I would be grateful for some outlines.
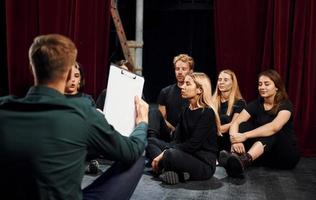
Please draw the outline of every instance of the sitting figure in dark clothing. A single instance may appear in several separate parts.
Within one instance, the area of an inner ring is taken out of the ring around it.
[[[232,124],[230,128],[230,138],[232,145],[232,153],[223,150],[220,154],[220,161],[225,168],[228,175],[234,177],[243,177],[245,169],[254,162],[261,165],[281,169],[291,169],[295,167],[298,162],[300,157],[295,138],[293,123],[293,108],[286,92],[285,87],[278,73],[274,70],[270,69],[259,74],[258,83],[259,98],[249,103]]]
[[[216,110],[218,111],[221,123],[220,131],[223,135],[218,137],[218,147],[219,151],[223,150],[230,151],[231,146],[230,142],[229,131],[232,121],[238,117],[239,113],[246,107],[246,103],[242,96],[240,92],[238,83],[237,78],[235,74],[232,70],[226,69],[220,72],[218,76],[217,83],[213,97]]]
[[[175,184],[180,181],[191,180],[205,180],[212,177],[216,169],[217,147],[216,137],[218,133],[218,128],[220,124],[219,118],[213,104],[211,97],[211,84],[209,78],[203,73],[193,73],[185,76],[184,83],[181,87],[181,96],[189,101],[189,106],[181,113],[178,125],[176,125],[174,142],[168,143],[153,137],[149,138],[148,139],[152,151],[148,153],[153,158],[151,163],[153,170],[159,177],[162,181],[168,184]]]

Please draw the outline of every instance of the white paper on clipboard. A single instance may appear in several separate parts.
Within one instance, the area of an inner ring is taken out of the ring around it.
[[[111,64],[108,80],[106,96],[105,103],[103,111],[108,122],[121,134],[125,136],[129,136],[135,128],[135,96],[142,97],[142,93],[144,82],[144,78],[140,76],[115,66]]]

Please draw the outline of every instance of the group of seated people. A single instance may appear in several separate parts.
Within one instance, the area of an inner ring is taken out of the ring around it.
[[[148,133],[148,144],[146,150],[146,154],[150,161],[154,172],[159,176],[162,181],[168,184],[172,184],[187,180],[206,180],[214,175],[217,160],[219,165],[225,168],[228,175],[232,177],[244,177],[244,172],[251,164],[267,166],[280,169],[290,169],[296,166],[300,157],[293,126],[293,107],[287,96],[284,84],[276,71],[271,69],[261,72],[258,77],[258,89],[259,97],[247,104],[241,94],[235,73],[229,69],[222,70],[218,75],[216,87],[213,94],[210,80],[204,73],[194,72],[194,63],[193,58],[185,54],[180,54],[174,58],[174,67],[177,83],[162,89],[158,97],[159,111],[154,113],[150,109]]]
[[[247,104],[240,92],[236,75],[232,70],[226,69],[219,73],[214,93],[208,76],[201,72],[194,72],[194,59],[185,53],[174,57],[173,61],[176,83],[162,89],[158,97],[158,108],[152,108],[140,97],[135,97],[135,128],[129,137],[119,134],[107,121],[102,112],[106,91],[102,92],[96,103],[89,95],[83,93],[84,77],[82,69],[77,62],[77,48],[69,38],[55,33],[36,37],[29,50],[29,57],[34,77],[34,85],[23,99],[10,96],[0,97],[0,169],[3,180],[0,184],[0,191],[4,196],[9,195],[11,199],[118,199],[129,199],[142,175],[146,160],[152,168],[153,174],[166,184],[175,184],[189,180],[207,180],[214,175],[217,163],[226,169],[227,174],[232,177],[243,177],[245,171],[251,164],[262,165],[282,169],[290,169],[295,167],[300,158],[293,126],[293,107],[287,96],[284,84],[276,71],[271,69],[261,72],[258,77],[258,87],[259,97]],[[100,155],[104,158],[115,162],[105,172],[86,188],[81,189],[81,181],[84,174],[86,160]],[[120,65],[130,71],[134,69],[125,62]]]

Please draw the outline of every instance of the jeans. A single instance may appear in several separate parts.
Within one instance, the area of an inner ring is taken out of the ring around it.
[[[132,195],[142,175],[145,165],[145,159],[142,155],[133,165],[129,166],[124,164],[120,162],[116,162],[98,178],[94,182],[83,189],[83,200],[94,200],[105,199],[109,200],[114,199],[123,199],[121,200],[129,199]]]

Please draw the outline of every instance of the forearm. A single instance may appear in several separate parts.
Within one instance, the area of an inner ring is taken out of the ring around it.
[[[221,133],[225,133],[229,132],[229,131],[231,124],[232,123],[226,123],[228,124],[221,125],[220,128]]]
[[[250,131],[243,133],[247,139],[252,138],[264,137],[268,137],[275,134],[275,133],[279,131],[273,127],[270,123],[266,124]]]
[[[144,122],[140,122],[135,128],[131,134],[129,138],[133,141],[135,141],[134,150],[135,154],[137,154],[141,155],[143,152],[147,144],[147,134],[148,124]]]
[[[170,123],[170,122],[165,119],[166,124],[168,128],[172,131],[176,128]]]
[[[236,121],[232,123],[229,130],[229,135],[233,135],[239,132],[239,125],[240,123]]]

